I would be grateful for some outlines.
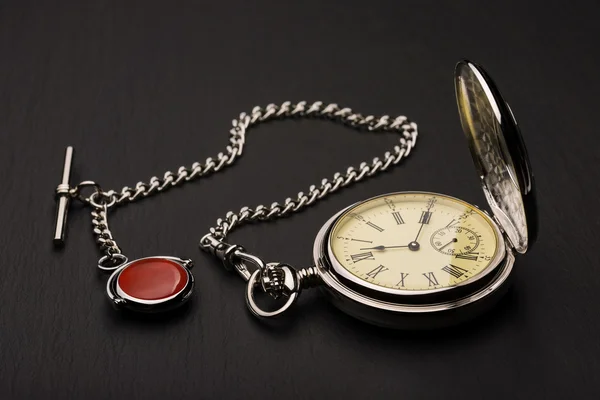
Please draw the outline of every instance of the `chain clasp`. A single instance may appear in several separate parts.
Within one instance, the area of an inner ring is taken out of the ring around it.
[[[247,305],[252,314],[259,318],[269,318],[279,316],[289,309],[297,300],[303,288],[307,288],[320,284],[320,278],[316,267],[304,268],[297,270],[287,264],[274,262],[266,263],[258,257],[245,251],[242,246],[229,244],[216,237],[212,232],[201,238],[200,247],[220,259],[227,270],[235,270],[247,283],[245,296]],[[257,290],[268,295],[274,299],[285,299],[284,304],[273,310],[266,310],[257,304],[256,297]]]
[[[117,203],[117,197],[113,191],[104,192],[101,188],[100,185],[93,181],[84,181],[72,188],[70,184],[70,178],[74,154],[74,150],[72,146],[68,146],[66,150],[64,163],[61,183],[56,188],[56,195],[57,207],[54,238],[53,241],[56,246],[61,246],[65,244],[67,217],[71,199],[77,199],[85,204],[92,206],[96,210],[104,209],[105,210],[113,206]],[[84,196],[84,191],[90,188],[93,190],[89,197]]]
[[[268,263],[264,270],[257,269],[251,276],[247,284],[246,293],[246,304],[253,315],[259,318],[270,318],[278,316],[282,314],[290,308],[297,300],[301,291],[301,287],[297,272],[290,266],[286,264],[274,263]],[[283,305],[275,310],[269,311],[265,310],[258,305],[255,299],[255,292],[257,288],[262,289],[262,292],[269,294],[272,298],[277,299],[283,297],[287,299]]]
[[[68,146],[66,150],[62,176],[61,182],[56,189],[57,207],[55,225],[55,231],[53,241],[56,246],[60,246],[64,245],[66,234],[66,230],[67,216],[71,197],[70,192],[70,177],[74,150],[72,146]]]

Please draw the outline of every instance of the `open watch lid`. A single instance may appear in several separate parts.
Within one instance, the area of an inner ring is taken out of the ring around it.
[[[491,78],[480,66],[465,60],[458,63],[455,70],[455,85],[458,107],[463,130],[468,140],[473,159],[480,177],[485,195],[494,215],[516,251],[524,254],[535,240],[537,235],[537,212],[534,180],[526,148],[513,114],[509,106],[504,100]]]

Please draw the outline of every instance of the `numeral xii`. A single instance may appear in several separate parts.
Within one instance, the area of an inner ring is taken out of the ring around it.
[[[428,211],[422,211],[422,213],[419,222],[421,224],[429,224],[429,222],[431,218],[432,212]]]

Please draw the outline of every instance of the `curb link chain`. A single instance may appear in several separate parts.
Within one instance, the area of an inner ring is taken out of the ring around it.
[[[271,220],[299,211],[341,188],[387,170],[391,165],[395,165],[408,155],[416,144],[418,134],[417,125],[403,116],[392,117],[388,115],[378,116],[360,114],[347,107],[343,108],[334,103],[327,104],[317,101],[309,104],[305,101],[294,103],[287,101],[279,105],[270,104],[263,108],[259,106],[254,107],[250,114],[242,113],[232,121],[229,143],[224,152],[218,153],[216,157],[208,157],[203,163],[195,162],[189,167],[182,166],[177,169],[177,173],[166,171],[161,178],[154,176],[147,183],[140,181],[132,188],[125,186],[119,191],[112,190],[104,191],[94,181],[84,181],[69,191],[70,195],[93,207],[92,221],[99,245],[109,258],[122,253],[109,231],[106,214],[110,208],[130,203],[185,183],[217,172],[230,165],[242,154],[246,140],[246,132],[251,127],[266,121],[299,118],[323,119],[341,123],[354,128],[377,132],[397,132],[401,134],[399,145],[384,154],[383,159],[375,157],[371,163],[362,162],[358,168],[349,167],[344,174],[337,173],[330,179],[322,179],[320,186],[311,185],[307,194],[300,192],[295,199],[287,198],[283,204],[275,202],[269,207],[260,205],[255,208],[243,207],[238,213],[228,212],[225,218],[217,220],[217,224],[201,241],[201,248],[214,253],[215,242],[222,243],[231,230],[246,222]],[[95,191],[88,197],[83,196],[82,192],[90,187]],[[60,185],[56,192],[67,190]],[[210,242],[209,237],[215,240]]]
[[[299,192],[295,199],[287,198],[282,205],[276,201],[269,206],[259,205],[255,208],[243,207],[237,213],[229,211],[224,218],[218,219],[216,223],[200,241],[199,247],[221,259],[226,269],[235,270],[247,282],[246,301],[251,313],[260,318],[269,318],[282,314],[296,301],[302,289],[316,285],[319,279],[316,267],[309,267],[296,270],[286,264],[276,263],[266,263],[256,256],[246,252],[242,246],[225,243],[225,239],[230,232],[244,223],[273,220],[298,212],[342,188],[384,171],[396,164],[409,155],[416,143],[418,134],[417,125],[403,116],[392,117],[385,115],[377,117],[372,115],[365,116],[354,112],[349,108],[341,108],[336,104],[325,105],[319,101],[309,105],[305,102],[294,104],[287,102],[280,105],[269,104],[265,109],[256,106],[250,115],[242,113],[237,120],[233,120],[233,132],[239,132],[242,138],[251,126],[270,120],[290,118],[315,118],[332,120],[354,128],[376,132],[385,131],[400,133],[399,145],[394,146],[393,151],[384,152],[383,159],[376,157],[371,163],[363,162],[357,168],[349,167],[344,174],[335,173],[331,179],[323,179],[319,186],[311,185],[307,193]],[[287,299],[283,305],[274,311],[266,311],[257,304],[254,293],[256,288],[276,299],[282,297]],[[254,265],[253,273],[247,265]]]
[[[238,120],[233,120],[234,131],[236,128],[243,137],[248,128],[261,122],[273,119],[282,119],[292,117],[321,118],[339,122],[352,127],[372,131],[389,131],[401,133],[400,145],[394,146],[393,151],[384,152],[383,160],[377,157],[373,159],[371,163],[362,162],[358,168],[350,167],[346,170],[345,174],[335,173],[331,179],[323,179],[318,187],[314,185],[310,186],[307,194],[300,191],[295,199],[287,198],[283,204],[275,202],[269,206],[259,205],[253,209],[248,207],[242,207],[239,212],[235,213],[231,211],[227,213],[224,219],[218,219],[215,227],[211,228],[208,235],[204,236],[200,243],[201,247],[208,250],[213,246],[210,237],[220,241],[224,240],[229,233],[238,226],[246,222],[265,221],[283,217],[291,213],[298,212],[339,189],[386,170],[392,165],[398,164],[401,160],[409,155],[416,142],[418,134],[417,125],[403,116],[393,118],[387,115],[376,117],[371,115],[365,116],[354,112],[349,108],[341,108],[336,104],[331,104],[324,106],[322,102],[316,102],[307,106],[306,102],[301,102],[294,105],[288,101],[279,106],[271,104],[264,109],[255,106],[250,116],[242,112]]]
[[[101,208],[96,208],[91,212],[92,218],[93,231],[96,236],[96,240],[103,252],[111,259],[117,254],[122,254],[121,250],[113,238],[110,230],[108,226],[107,215],[107,205],[105,205]]]

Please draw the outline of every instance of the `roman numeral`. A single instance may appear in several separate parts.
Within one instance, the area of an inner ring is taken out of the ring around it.
[[[419,222],[421,224],[429,224],[429,222],[431,218],[432,212],[428,211],[422,211],[422,213]]]
[[[454,256],[457,258],[473,261],[477,261],[479,253],[470,253],[466,254],[458,254]]]
[[[401,274],[400,280],[396,285],[396,286],[400,286],[404,287],[405,286],[404,282],[405,278],[410,274],[408,273],[402,273],[401,271],[400,276]]]
[[[353,241],[368,243],[372,243],[372,241],[363,240],[351,238],[350,240]]]
[[[434,286],[439,284],[433,272],[429,272],[427,273],[423,273],[422,275],[426,277],[428,281],[428,286]]]
[[[377,275],[382,272],[390,270],[388,268],[382,265],[380,265],[371,271],[366,274],[369,277],[374,278],[372,279],[376,278]]]
[[[456,278],[460,278],[463,274],[468,272],[468,270],[449,264],[449,265],[442,268],[441,270],[448,273]]]
[[[400,213],[401,212],[393,212],[392,214],[395,220],[398,225],[400,224],[404,224],[405,223]]]
[[[379,231],[380,232],[384,231],[384,229],[376,225],[369,221],[365,224]]]
[[[361,253],[353,255],[351,255],[351,258],[354,263],[364,260],[374,260],[374,258],[372,252],[364,252],[366,253]]]

